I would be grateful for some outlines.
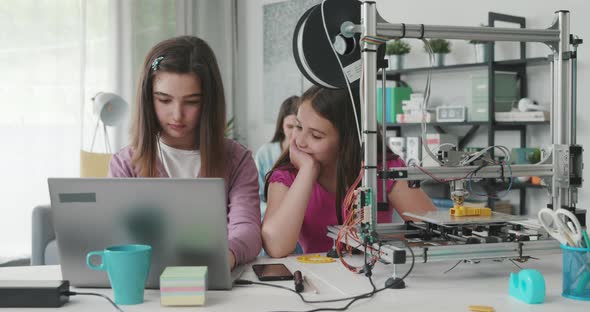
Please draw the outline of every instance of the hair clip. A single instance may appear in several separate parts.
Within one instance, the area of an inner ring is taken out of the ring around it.
[[[160,62],[164,59],[164,56],[160,56],[158,57],[152,62],[151,67],[153,71],[154,71],[158,70]]]

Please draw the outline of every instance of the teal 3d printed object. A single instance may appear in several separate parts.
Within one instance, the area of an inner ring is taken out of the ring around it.
[[[529,304],[536,304],[543,303],[545,298],[545,281],[543,276],[538,270],[526,269],[521,271],[518,273],[510,273],[509,290],[509,295]]]

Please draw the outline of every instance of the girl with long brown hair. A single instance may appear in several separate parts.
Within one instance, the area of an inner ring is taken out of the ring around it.
[[[109,175],[113,177],[165,177],[178,178],[219,177],[225,179],[227,199],[229,254],[231,267],[254,260],[261,248],[259,199],[256,167],[250,151],[238,143],[224,137],[226,119],[224,91],[220,73],[214,53],[207,43],[200,38],[189,36],[181,36],[160,42],[150,50],[145,60],[139,82],[136,104],[131,131],[131,144],[114,155],[110,163]]]

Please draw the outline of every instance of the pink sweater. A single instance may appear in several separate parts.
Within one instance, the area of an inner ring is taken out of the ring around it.
[[[338,224],[335,207],[336,194],[329,192],[316,181],[313,187],[309,203],[305,214],[298,241],[302,248],[304,253],[308,253],[325,252],[331,249],[333,245],[333,240],[327,236],[327,226]],[[292,185],[297,175],[297,171],[285,169],[276,169],[272,174],[269,181],[272,183],[281,183],[288,187]],[[388,211],[378,211],[378,222],[383,223],[387,223],[392,222],[393,208],[390,203]],[[387,161],[387,167],[404,167],[405,165],[401,158],[391,160]],[[388,194],[392,189],[395,181],[387,180],[386,185]],[[381,199],[382,189],[380,180],[378,180],[378,200]]]
[[[225,182],[227,198],[228,232],[229,247],[235,256],[237,265],[255,260],[261,249],[260,213],[257,174],[257,170],[250,151],[240,144],[232,140],[226,139],[225,143],[227,153]],[[113,156],[110,163],[109,176],[114,177],[137,177],[138,173],[131,164],[133,149],[129,146],[122,149]],[[159,177],[168,177],[163,165],[159,160],[157,165]]]

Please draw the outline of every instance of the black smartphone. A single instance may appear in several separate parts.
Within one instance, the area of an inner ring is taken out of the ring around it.
[[[293,274],[289,270],[284,264],[255,264],[251,266],[260,281],[272,281],[289,280],[293,280]]]

